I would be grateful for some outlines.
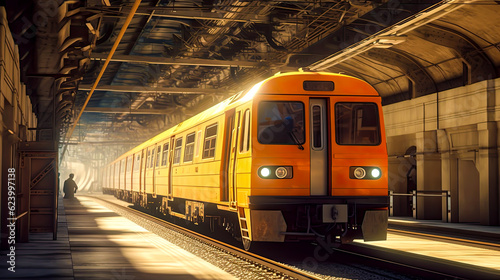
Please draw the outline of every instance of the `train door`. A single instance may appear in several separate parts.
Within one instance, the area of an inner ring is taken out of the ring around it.
[[[169,168],[168,166],[169,173],[168,171],[168,197],[169,199],[173,199],[173,177],[172,179],[173,173],[173,168],[174,148],[174,137],[176,136],[172,136],[170,139],[169,151],[168,164]]]
[[[140,171],[140,181],[139,185],[140,185],[139,189],[139,193],[142,194],[144,193],[145,189],[145,161],[146,163],[145,156],[145,150],[142,150],[141,152]]]
[[[153,197],[156,197],[157,193],[157,184],[156,180],[158,176],[157,175],[157,167],[159,167],[159,163],[161,159],[161,152],[162,146],[160,145],[156,145],[155,150],[155,154],[153,162],[153,175]]]
[[[311,141],[310,150],[310,194],[313,195],[328,195],[328,141],[327,118],[327,104],[326,99],[314,98],[310,98],[310,137]]]
[[[154,180],[153,182],[154,174],[154,170],[153,170],[155,154],[155,146],[151,146],[147,151],[146,169],[145,182],[145,189],[146,193],[153,193],[153,188]]]
[[[226,113],[225,127],[226,129],[224,133],[224,143],[223,160],[221,176],[222,185],[221,192],[221,201],[229,201],[231,206],[236,202],[235,196],[234,183],[235,156],[237,151],[236,146],[237,141],[236,140],[235,110],[234,109],[227,112]]]
[[[229,163],[228,177],[229,179],[228,183],[229,185],[229,189],[230,205],[235,207],[237,199],[236,198],[236,169],[237,153],[238,149],[237,145],[238,141],[237,140],[239,135],[240,127],[240,119],[241,111],[238,111],[234,117],[233,126],[231,133],[231,145]]]

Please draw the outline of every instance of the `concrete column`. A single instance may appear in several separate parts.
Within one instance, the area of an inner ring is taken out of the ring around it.
[[[479,171],[480,183],[480,210],[479,208],[480,222],[483,225],[499,225],[499,197],[498,152],[498,148],[497,144],[498,138],[497,122],[489,122],[484,123],[478,124],[479,149],[477,166]]]
[[[452,191],[453,182],[453,178],[456,177],[456,165],[453,164],[453,161],[457,161],[453,157],[451,153],[451,145],[450,140],[446,131],[441,129],[436,131],[437,137],[438,149],[441,154],[441,190],[446,191]],[[448,201],[446,197],[441,198],[442,208],[442,220],[445,222],[452,222],[454,213],[455,212],[453,207],[451,213],[452,215],[448,221],[448,207],[452,208],[451,205],[447,205]]]
[[[441,157],[438,152],[437,131],[416,132],[417,144],[417,191],[441,191]],[[418,197],[417,202],[417,219],[442,219],[441,197]]]

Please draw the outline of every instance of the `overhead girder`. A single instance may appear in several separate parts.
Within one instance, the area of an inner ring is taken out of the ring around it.
[[[405,52],[394,48],[382,49],[373,48],[361,55],[371,59],[372,59],[384,64],[392,65],[400,69],[408,79],[410,84],[411,98],[422,96],[437,91],[437,87],[433,78],[421,64],[410,56],[412,55]]]
[[[466,84],[470,84],[479,81],[496,77],[494,64],[482,49],[470,38],[464,34],[455,30],[435,24],[430,23],[414,31],[415,36],[432,43],[452,49],[460,58],[466,67],[464,72]]]
[[[199,58],[176,58],[156,57],[133,55],[114,55],[111,59],[111,61],[116,62],[122,62],[141,63],[163,65],[180,65],[203,66],[212,66],[231,67],[235,66],[240,67],[251,67],[249,68],[259,67],[263,65],[263,63],[259,62],[227,60],[198,59]],[[93,60],[101,60],[107,58],[107,54],[99,53],[92,53],[91,58]]]
[[[220,11],[214,12],[194,11],[182,10],[182,8],[173,9],[172,7],[160,7],[139,7],[137,10],[136,15],[144,16],[167,17],[165,18],[185,19],[208,20],[218,21],[239,22],[253,22],[264,23],[269,22],[269,17],[256,14],[242,14],[242,17],[234,18],[236,17],[227,17],[226,14],[232,14],[232,12]],[[130,7],[119,7],[96,6],[91,8],[81,8],[82,11],[93,12],[104,17],[125,17],[130,11]],[[117,12],[117,8],[121,9]]]
[[[154,115],[165,115],[170,114],[174,111],[170,109],[142,109],[120,108],[115,108],[107,107],[109,108],[99,107],[88,107],[83,111],[86,113],[99,113],[120,114],[133,114]]]
[[[214,89],[192,88],[187,88],[165,87],[144,86],[134,85],[104,85],[102,86],[97,86],[95,90],[98,91],[103,91],[118,92],[127,93],[131,92],[142,93],[148,93],[171,94],[221,94],[225,89]],[[91,84],[80,84],[78,90],[85,91],[90,91],[92,86]],[[227,91],[226,94],[231,92]]]

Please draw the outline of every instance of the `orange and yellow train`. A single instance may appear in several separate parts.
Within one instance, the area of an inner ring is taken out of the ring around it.
[[[339,74],[306,72],[295,72],[275,75],[146,141],[118,158],[105,168],[103,179],[104,192],[165,215],[180,218],[197,224],[222,225],[242,239],[244,246],[247,250],[254,241],[282,242],[333,236],[336,240],[347,241],[357,238],[368,240],[382,240],[386,238],[388,197],[387,155],[381,98],[369,84],[356,78]]]

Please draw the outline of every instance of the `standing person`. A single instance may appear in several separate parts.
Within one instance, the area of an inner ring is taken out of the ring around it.
[[[69,177],[66,181],[65,179],[63,190],[65,194],[64,198],[74,198],[74,194],[75,194],[78,188],[77,185],[73,179],[74,178],[74,174],[72,172],[70,175],[69,173]]]

